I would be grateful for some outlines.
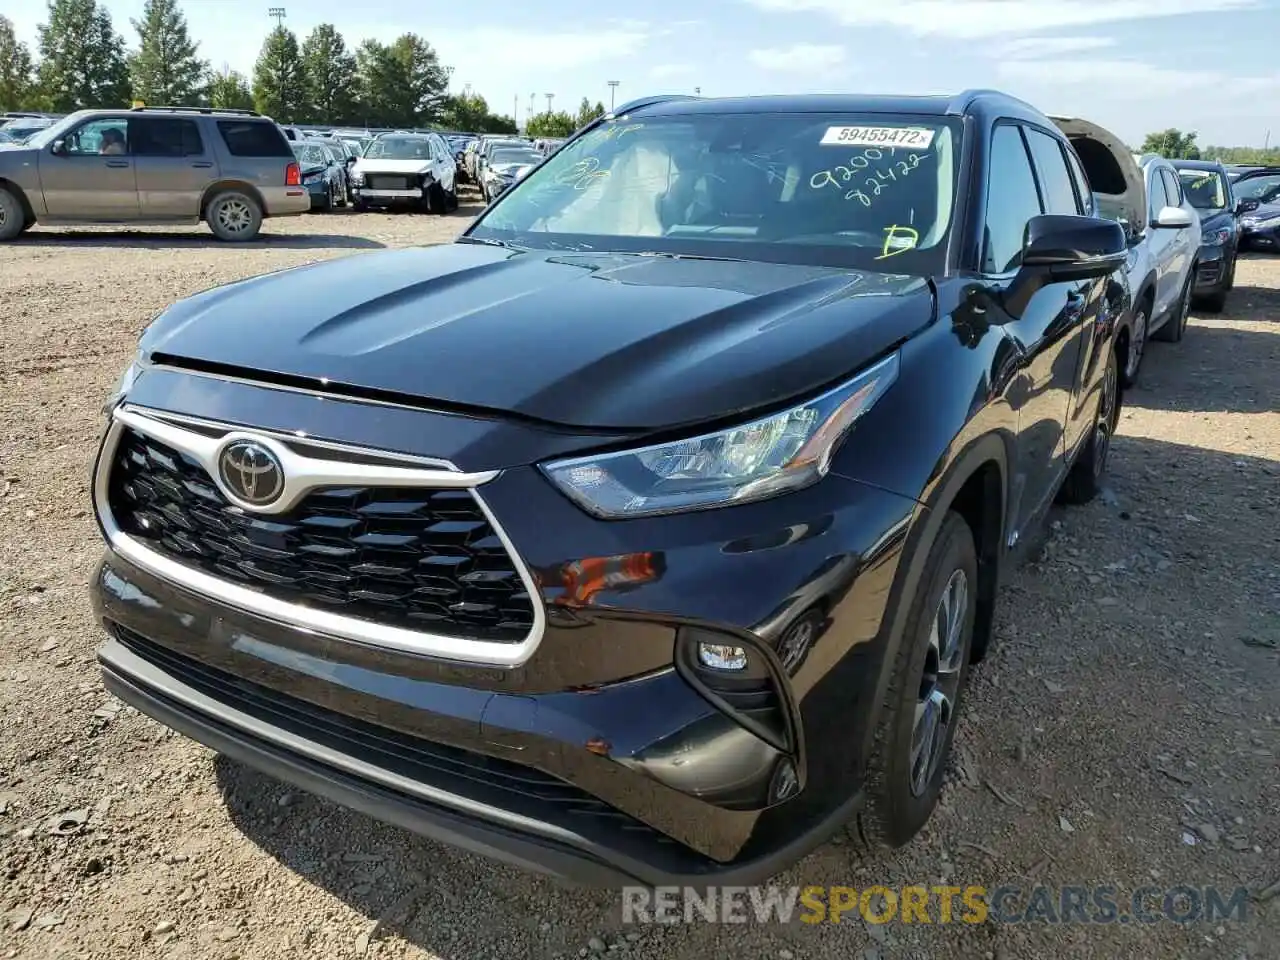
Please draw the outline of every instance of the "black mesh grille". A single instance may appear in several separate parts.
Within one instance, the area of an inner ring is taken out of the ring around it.
[[[121,437],[110,479],[109,496],[112,514],[123,531],[168,557],[205,572],[286,601],[392,626],[489,641],[521,642],[533,624],[533,604],[508,552],[471,494],[465,489],[350,487],[316,490],[284,514],[252,515],[230,504],[200,465],[174,449],[126,428]]]
[[[402,175],[368,174],[366,178],[366,185],[370,189],[407,190],[414,188],[415,184],[414,178]]]

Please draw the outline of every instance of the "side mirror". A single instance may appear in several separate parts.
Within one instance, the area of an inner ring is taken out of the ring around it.
[[[1064,215],[1042,215],[1032,218],[1028,223],[1021,264],[1004,296],[1005,309],[1014,317],[1020,317],[1034,294],[1049,284],[1085,280],[1106,276],[1126,264],[1128,245],[1123,228],[1114,221],[1091,217]]]
[[[1181,229],[1193,226],[1193,221],[1191,215],[1181,207],[1165,206],[1159,212],[1151,224],[1152,228],[1167,229]]]
[[[51,146],[51,152],[56,155],[65,156],[68,152],[66,141],[63,139],[58,139],[53,142]]]
[[[1236,211],[1237,214],[1241,214],[1254,211],[1260,206],[1260,201],[1256,199],[1243,199],[1237,202]]]

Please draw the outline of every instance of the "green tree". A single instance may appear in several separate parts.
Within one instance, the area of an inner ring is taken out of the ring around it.
[[[518,133],[518,126],[514,118],[509,115],[501,115],[491,114],[484,120],[484,127],[478,132],[491,133],[507,133],[514,134]]]
[[[129,101],[130,92],[123,38],[114,31],[109,12],[93,0],[50,0],[48,23],[38,26],[41,61],[37,73],[40,98],[54,111],[69,112],[82,108],[123,106]]]
[[[1196,142],[1197,135],[1194,131],[1185,133],[1175,128],[1170,128],[1165,130],[1148,134],[1138,152],[1142,154],[1155,153],[1167,159],[1200,159],[1201,154]]]
[[[351,122],[355,116],[356,61],[354,57],[348,52],[343,37],[332,24],[321,24],[315,28],[303,43],[301,52],[305,82],[307,118],[315,122],[336,124]]]
[[[605,116],[606,110],[601,102],[597,102],[593,107],[585,96],[581,102],[576,116],[574,119],[575,125],[575,129],[580,128],[598,117]]]
[[[194,103],[204,94],[203,87],[209,65],[197,57],[197,44],[191,40],[185,18],[176,0],[146,0],[141,20],[133,20],[132,25],[139,35],[141,45],[129,62],[133,98],[155,105],[185,105]]]
[[[363,122],[371,126],[406,126],[410,121],[406,118],[401,94],[405,80],[400,62],[392,55],[389,47],[375,40],[367,39],[357,48],[356,57],[358,108]]]
[[[463,131],[484,132],[486,122],[491,115],[487,102],[483,96],[465,93],[460,95],[449,97],[442,106],[441,123],[448,128]]]
[[[34,90],[31,54],[25,44],[18,41],[13,23],[6,17],[0,14],[0,110],[11,110],[29,108],[32,104]]]
[[[220,72],[212,72],[208,75],[206,83],[206,96],[210,106],[226,109],[235,109],[250,110],[254,109],[254,99],[247,78],[225,65]]]
[[[404,91],[405,105],[415,126],[438,121],[447,98],[448,74],[431,45],[416,34],[408,33],[398,38],[391,46],[391,54],[399,62],[407,85]]]
[[[526,125],[526,135],[534,137],[560,138],[569,136],[576,128],[574,117],[563,111],[539,113],[530,118]]]
[[[296,36],[289,30],[281,26],[270,31],[255,65],[253,81],[253,96],[256,108],[259,112],[270,116],[280,122],[291,122],[299,119],[305,108],[305,87],[303,65]]]
[[[1257,147],[1239,147],[1207,146],[1201,151],[1203,159],[1218,160],[1224,163],[1252,164],[1265,165],[1280,165],[1280,147],[1261,148]]]

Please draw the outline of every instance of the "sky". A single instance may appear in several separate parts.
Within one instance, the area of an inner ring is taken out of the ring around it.
[[[451,88],[481,93],[495,112],[546,110],[548,92],[554,108],[575,110],[583,96],[610,106],[610,80],[618,80],[617,103],[649,94],[674,92],[721,96],[779,93],[947,93],[973,87],[992,87],[1020,96],[1051,115],[1080,116],[1101,124],[1136,146],[1147,132],[1172,127],[1198,131],[1200,145],[1262,145],[1270,135],[1280,144],[1280,67],[1274,55],[1280,30],[1280,0],[708,0],[613,0],[609,4],[571,0],[493,0],[417,3],[400,0],[283,0],[287,25],[302,37],[320,22],[333,22],[353,49],[366,36],[386,41],[409,30],[429,40],[452,71]],[[204,59],[250,73],[270,21],[267,0],[184,0],[183,7]],[[3,0],[4,10],[33,49],[46,0]],[[107,0],[105,5],[130,46],[138,42],[129,20],[138,16],[144,0]]]

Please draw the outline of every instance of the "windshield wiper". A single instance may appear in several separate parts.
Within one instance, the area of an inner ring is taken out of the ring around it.
[[[461,236],[454,242],[495,246],[522,252],[527,252],[527,248],[503,240],[468,236]]]
[[[643,251],[639,252],[627,252],[622,255],[664,258],[670,259],[730,262],[736,262],[740,263],[751,262],[743,258],[665,252],[657,251]]]

